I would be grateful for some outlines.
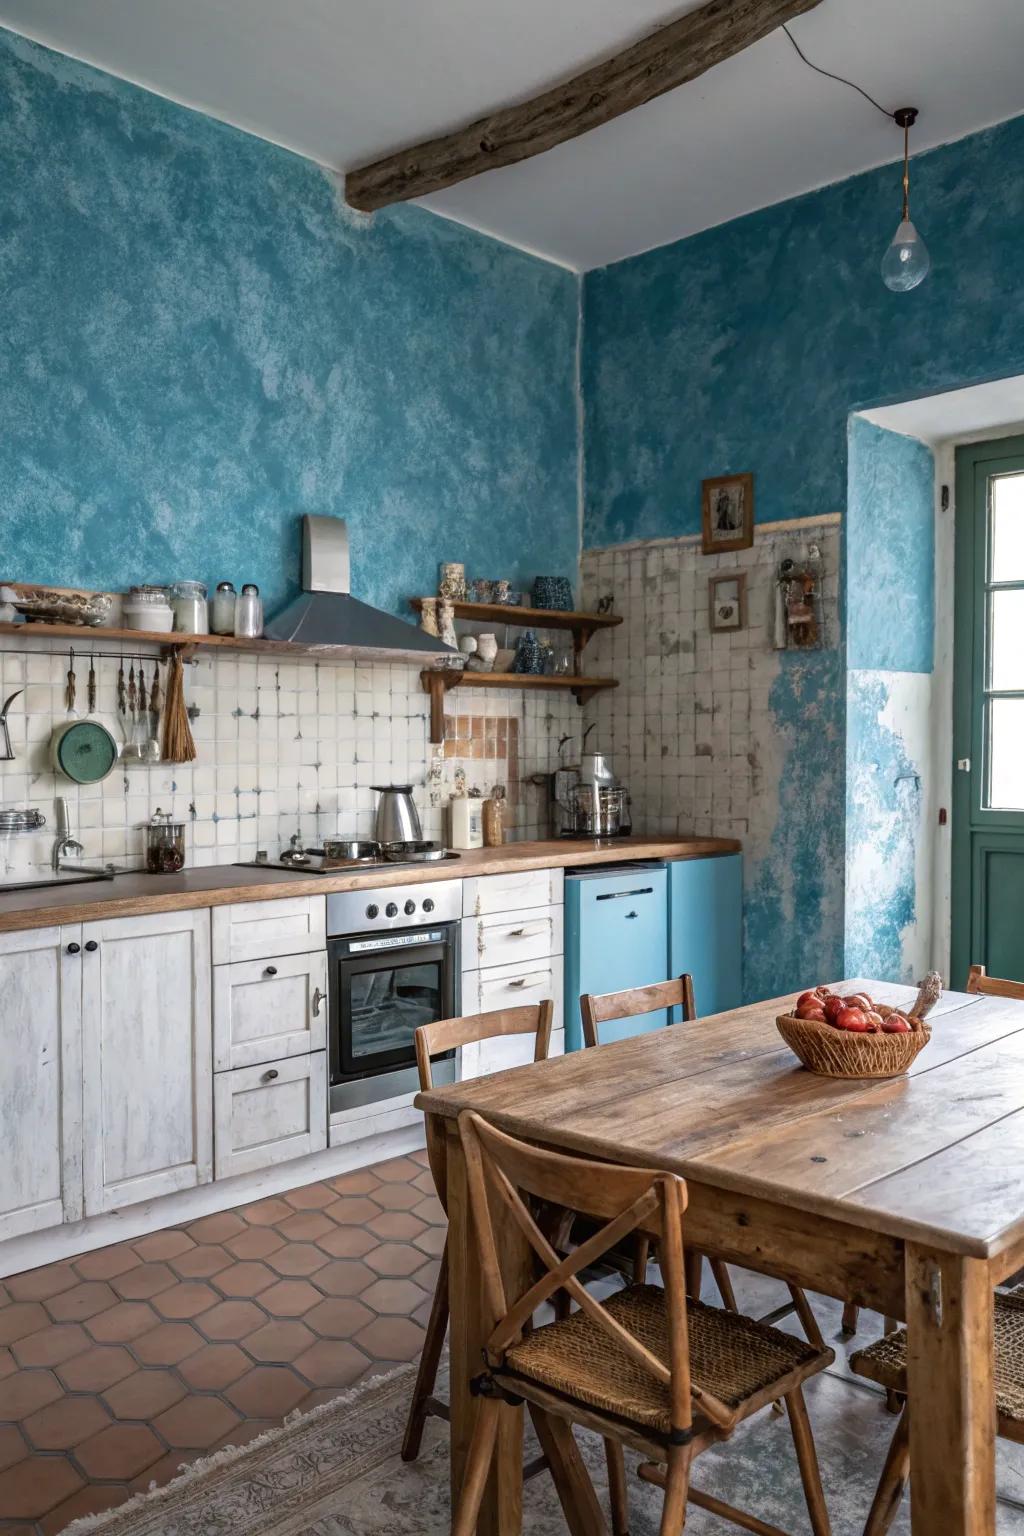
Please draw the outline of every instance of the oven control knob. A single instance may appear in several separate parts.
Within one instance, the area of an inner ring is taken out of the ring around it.
[[[405,914],[410,916],[414,914],[416,910],[416,902],[410,899],[405,902],[404,909]]]
[[[397,916],[398,912],[398,908],[396,904],[390,901],[385,908],[385,915],[390,918]]]
[[[424,899],[422,906],[424,912],[429,913],[433,911],[435,907],[435,903],[433,899],[428,897],[429,898]]]
[[[371,920],[377,918],[379,914],[379,907],[375,904],[369,904],[366,909],[366,917]]]

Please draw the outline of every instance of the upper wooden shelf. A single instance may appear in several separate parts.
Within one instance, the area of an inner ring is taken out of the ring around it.
[[[490,622],[521,627],[556,629],[585,632],[587,640],[598,629],[615,627],[623,622],[621,615],[603,614],[583,611],[538,609],[506,604],[495,604],[454,601],[452,605],[455,617],[481,622]],[[412,608],[418,612],[422,612],[423,598],[416,597],[409,600]]]
[[[139,645],[156,645],[166,652],[223,651],[276,657],[283,661],[405,661],[421,667],[432,659],[429,652],[411,649],[407,651],[343,645],[309,646],[287,641],[262,638],[250,639],[214,634],[201,635],[178,632],[153,632],[122,628],[39,622],[26,623],[0,622],[0,635],[59,640],[76,643],[80,646],[110,644],[128,654]],[[439,651],[437,661],[443,660],[446,653]]]

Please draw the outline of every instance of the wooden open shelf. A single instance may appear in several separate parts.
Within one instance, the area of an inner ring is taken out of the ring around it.
[[[284,661],[404,661],[421,666],[431,659],[429,652],[411,649],[407,651],[343,645],[306,646],[295,642],[262,638],[249,639],[217,634],[197,635],[174,632],[152,632],[121,628],[40,622],[25,623],[0,622],[0,635],[66,641],[84,652],[87,647],[107,645],[128,655],[139,646],[158,646],[166,656],[176,651],[187,657],[199,651],[222,651],[276,657]],[[438,650],[438,659],[451,653]]]
[[[465,601],[452,601],[454,617],[476,622],[527,628],[569,630],[573,635],[576,673],[581,671],[581,655],[588,642],[598,630],[619,626],[623,621],[621,615],[603,614],[581,611],[537,609],[505,604],[488,604]],[[416,612],[422,612],[423,597],[410,598],[410,605]]]
[[[445,739],[444,697],[447,692],[456,687],[522,689],[568,689],[575,695],[578,704],[583,705],[596,692],[618,687],[618,679],[558,674],[550,675],[472,672],[448,667],[421,671],[421,683],[431,700],[430,740],[432,744],[442,744]]]

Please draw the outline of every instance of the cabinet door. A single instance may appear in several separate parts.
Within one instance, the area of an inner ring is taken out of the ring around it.
[[[562,981],[562,957],[551,957],[538,962],[521,965],[507,965],[462,974],[462,1014],[469,1015],[534,1004],[549,999],[554,1002],[552,1037],[549,1049],[551,1055],[561,1054],[563,1048]],[[533,1061],[534,1039],[530,1036],[510,1036],[491,1039],[464,1047],[461,1053],[460,1076],[464,1079],[483,1075]]]
[[[82,1211],[81,1124],[81,935],[78,927],[48,928],[0,935],[0,1123],[4,1141],[0,1158],[0,1241],[80,1218]]]
[[[737,854],[703,859],[674,861],[668,866],[670,886],[670,969],[673,976],[688,972],[693,976],[695,1006],[699,1017],[735,1008],[742,1003],[742,856]]]
[[[665,867],[640,867],[612,873],[575,876],[566,883],[565,965],[566,991],[566,1050],[582,1048],[579,996],[584,993],[607,994],[663,981],[669,976],[667,877]],[[669,1021],[667,1009],[601,1025],[600,1037],[602,1043],[664,1027]]]
[[[214,967],[214,1067],[217,1072],[280,1060],[326,1048],[327,992],[327,958],[323,952]]]
[[[100,921],[83,926],[83,993],[84,1161],[85,1211],[89,1215],[185,1189],[212,1179],[212,1076],[210,926],[207,910]]]
[[[327,1084],[325,1051],[269,1065],[245,1068],[218,1074],[215,1081],[215,1166],[217,1179],[248,1173],[325,1149],[327,1142]]]

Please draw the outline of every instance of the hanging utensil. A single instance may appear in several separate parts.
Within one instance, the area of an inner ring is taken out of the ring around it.
[[[11,739],[8,718],[8,712],[11,705],[14,701],[24,690],[18,689],[7,698],[0,713],[0,761],[14,761],[16,756]]]
[[[159,734],[161,700],[160,693],[159,661],[155,661],[149,695],[148,736],[143,745],[143,756],[148,763],[158,763],[161,757]]]
[[[117,711],[124,729],[126,723],[127,705],[126,683],[122,655],[117,676]]]
[[[70,647],[69,654],[69,668],[66,676],[65,699],[68,714],[73,717],[76,712],[75,708],[76,694],[76,679],[74,667],[74,650]]]
[[[97,702],[97,682],[94,657],[90,655],[90,662],[87,686],[87,696],[88,714],[95,714]]]

